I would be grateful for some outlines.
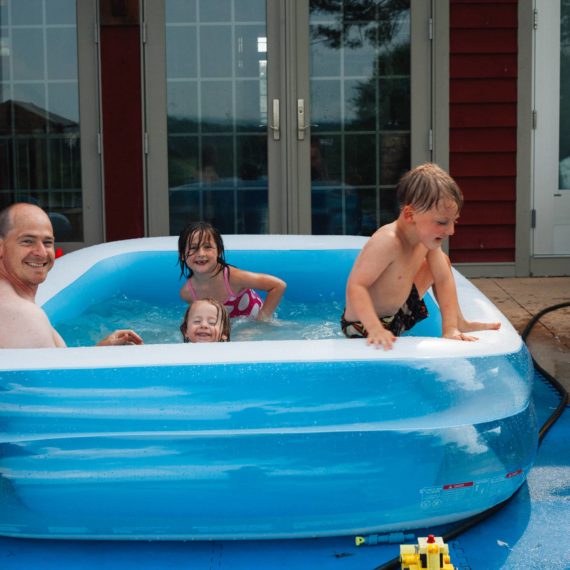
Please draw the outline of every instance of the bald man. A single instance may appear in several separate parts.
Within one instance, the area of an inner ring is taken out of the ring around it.
[[[65,342],[59,334],[52,326],[45,312],[35,302],[38,286],[45,281],[55,261],[54,235],[51,221],[45,212],[34,204],[18,203],[1,210],[0,216],[0,348],[43,348],[66,347]],[[142,339],[132,330],[118,330],[99,342],[98,346],[111,345],[142,344]]]

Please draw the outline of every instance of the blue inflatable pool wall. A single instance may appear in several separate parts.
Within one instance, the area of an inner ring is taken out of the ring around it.
[[[522,484],[532,464],[537,446],[537,427],[530,399],[532,368],[528,352],[508,322],[479,292],[458,275],[460,297],[466,316],[503,320],[502,330],[481,332],[478,343],[441,340],[438,309],[430,298],[431,317],[388,352],[374,350],[360,340],[234,342],[223,345],[164,345],[0,351],[0,535],[20,537],[122,539],[259,539],[361,534],[413,528],[454,521],[481,511],[507,498]],[[45,293],[44,307],[55,325],[116,294],[157,302],[178,295],[179,286],[174,237],[156,241],[136,240],[86,249],[58,260],[50,290]],[[279,275],[288,282],[287,298],[307,301],[343,299],[346,278],[363,241],[357,238],[344,247],[333,240],[304,238],[302,247],[290,247],[291,236],[278,236],[258,250],[255,237],[243,250],[243,235],[228,239],[228,260],[238,266]]]

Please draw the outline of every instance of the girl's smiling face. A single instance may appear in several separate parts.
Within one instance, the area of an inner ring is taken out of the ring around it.
[[[184,334],[185,338],[190,342],[196,343],[205,342],[217,342],[228,339],[222,333],[222,316],[219,308],[207,301],[203,300],[198,300],[193,302],[188,312],[186,327]]]
[[[214,271],[218,265],[218,260],[219,252],[212,234],[195,232],[189,238],[186,249],[186,263],[189,269],[194,273],[199,273],[203,274]]]

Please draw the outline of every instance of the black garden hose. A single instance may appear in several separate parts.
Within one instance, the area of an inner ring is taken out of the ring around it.
[[[533,357],[532,359],[534,366],[545,378],[560,395],[560,403],[554,411],[548,418],[539,430],[538,442],[540,446],[546,434],[559,418],[562,414],[568,402],[568,392],[560,382],[540,366]],[[522,486],[520,486],[510,497],[473,517],[470,518],[452,528],[442,536],[443,542],[447,543],[468,530],[485,520],[505,506],[518,492]],[[532,317],[520,335],[525,343],[528,336],[533,327],[540,318],[546,314],[558,309],[570,307],[570,302],[565,302],[547,307]],[[381,565],[374,568],[374,570],[400,570],[400,560],[399,556]]]
[[[566,389],[560,383],[560,382],[540,366],[533,357],[533,363],[535,367],[549,382],[556,390],[559,394],[561,399],[558,406],[542,426],[539,432],[539,444],[541,443],[546,434],[562,414],[568,402],[569,395]],[[532,317],[521,334],[522,339],[525,343],[528,336],[533,327],[540,318],[546,314],[555,310],[570,307],[570,302],[565,302],[547,307]]]

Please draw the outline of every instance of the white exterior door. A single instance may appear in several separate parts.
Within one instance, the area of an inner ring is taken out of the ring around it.
[[[538,116],[534,136],[533,211],[532,248],[535,256],[559,256],[570,255],[570,0],[536,0],[537,28],[535,36],[534,87],[534,107]]]

